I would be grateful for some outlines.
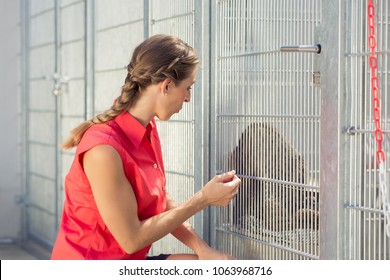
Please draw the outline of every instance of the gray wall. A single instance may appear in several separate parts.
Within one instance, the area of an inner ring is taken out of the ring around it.
[[[19,1],[0,0],[0,36],[1,40],[0,49],[0,93],[1,97],[0,108],[0,130],[3,135],[0,139],[0,240],[7,237],[17,238],[20,230],[20,209],[15,202],[16,196],[20,194],[19,159],[19,141],[18,132],[20,108],[19,96],[20,90],[19,84],[20,56],[20,5]]]

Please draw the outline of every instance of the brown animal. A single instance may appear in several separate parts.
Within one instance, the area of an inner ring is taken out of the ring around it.
[[[273,126],[263,123],[251,123],[243,132],[236,147],[229,157],[229,168],[235,169],[242,181],[239,193],[233,202],[232,221],[235,226],[250,233],[258,233],[262,231],[284,231],[301,228],[307,228],[318,229],[319,223],[319,196],[317,190],[304,187],[307,182],[307,173],[304,159],[285,137]]]

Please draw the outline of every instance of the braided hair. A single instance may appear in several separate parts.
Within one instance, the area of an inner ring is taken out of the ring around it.
[[[128,111],[139,97],[141,91],[150,85],[159,83],[167,78],[172,79],[175,84],[178,85],[190,76],[199,61],[196,53],[194,49],[179,38],[174,36],[159,34],[148,38],[135,48],[132,58],[127,67],[127,75],[120,95],[109,109],[80,124],[71,131],[69,136],[61,145],[62,148],[68,149],[78,145],[86,130],[92,126],[110,121],[123,112]]]

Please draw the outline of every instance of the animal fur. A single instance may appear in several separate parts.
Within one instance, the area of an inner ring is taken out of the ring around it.
[[[235,226],[249,230],[253,232],[262,229],[270,231],[283,231],[301,228],[318,229],[319,223],[318,205],[319,201],[318,192],[299,185],[307,183],[307,172],[304,160],[297,150],[293,148],[290,142],[273,126],[263,123],[251,123],[243,132],[236,147],[229,157],[229,168],[235,169],[241,177],[242,183],[238,194],[233,202],[232,220]]]

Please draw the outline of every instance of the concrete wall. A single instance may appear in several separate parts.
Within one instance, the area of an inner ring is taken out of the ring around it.
[[[0,241],[4,238],[18,238],[21,225],[21,213],[20,208],[15,201],[16,196],[21,193],[19,170],[19,151],[20,143],[18,134],[20,107],[20,49],[20,1],[16,1],[0,0],[0,36],[1,40],[0,49],[0,128],[2,135],[0,138]]]

